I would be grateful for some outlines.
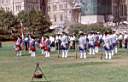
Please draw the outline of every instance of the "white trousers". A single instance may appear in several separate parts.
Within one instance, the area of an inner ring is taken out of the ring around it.
[[[95,47],[95,53],[98,53],[99,51],[99,47]]]
[[[31,53],[31,57],[35,57],[36,55],[35,56],[35,51],[32,51]]]
[[[112,51],[112,56],[113,56],[118,53],[118,50],[116,46]]]
[[[22,56],[21,51],[17,51],[16,54],[16,56],[21,56],[21,54]]]
[[[89,51],[90,56],[91,55],[95,55],[95,49],[94,48],[90,48]]]
[[[82,58],[86,59],[86,52],[80,52],[80,58]]]
[[[114,53],[117,54],[118,52],[117,45],[114,49]]]
[[[105,51],[105,59],[107,59],[111,60],[112,59],[112,55],[111,51]]]
[[[50,57],[50,52],[49,51],[45,51],[45,57]]]
[[[68,56],[68,50],[62,50],[62,58],[67,58]]]
[[[33,51],[29,50],[29,54],[33,53],[31,52]]]

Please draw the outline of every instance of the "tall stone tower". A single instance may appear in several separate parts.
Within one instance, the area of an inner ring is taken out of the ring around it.
[[[127,8],[127,22],[128,20],[128,0],[126,0]]]
[[[40,0],[40,8],[45,15],[48,15],[48,0]]]
[[[128,0],[112,0],[112,14],[114,17],[115,21],[120,21],[118,22],[122,21],[126,21],[127,19],[128,14],[127,16],[128,9],[128,7],[127,3],[128,5]]]

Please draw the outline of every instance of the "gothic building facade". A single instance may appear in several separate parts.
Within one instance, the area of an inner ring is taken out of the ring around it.
[[[17,15],[20,11],[25,10],[25,11],[29,11],[33,9],[40,10],[40,0],[0,0],[0,8],[2,8],[6,11],[10,11],[14,14]]]
[[[115,22],[120,21],[124,21],[128,20],[128,0],[81,0],[81,23],[86,24],[96,23],[99,22],[103,23],[109,21],[110,21],[111,17],[114,23]]]
[[[65,24],[69,22],[70,21],[71,23],[72,19],[71,8],[72,8],[70,3],[68,2],[71,1],[72,2],[74,0],[48,0],[48,14],[53,25],[54,26],[58,27],[62,27],[63,28]]]
[[[24,10],[28,11],[33,9],[40,10],[41,10],[45,13],[43,14],[49,15],[50,20],[52,21],[53,25],[57,25],[61,26],[66,23],[79,22],[83,24],[90,24],[99,22],[100,23],[104,23],[111,20],[111,21],[115,22],[120,21],[124,21],[128,20],[128,0],[0,0],[0,7],[7,11],[12,11],[15,15],[19,13],[20,11]]]

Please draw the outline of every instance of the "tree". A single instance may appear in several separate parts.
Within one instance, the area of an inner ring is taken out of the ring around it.
[[[29,12],[23,11],[18,14],[18,20],[21,21],[22,21],[24,28],[25,26],[28,30],[30,32],[38,34],[38,33],[42,34],[48,31],[51,24],[51,23],[44,14],[40,11],[37,11],[33,10],[31,11],[27,11]]]
[[[17,18],[10,12],[9,11],[5,11],[2,9],[0,9],[0,40],[3,41],[8,40],[12,40],[13,38],[11,33],[12,31],[12,27],[14,27],[15,26],[17,22]]]
[[[9,27],[13,27],[15,24],[17,20],[15,16],[10,12],[9,11],[5,12],[5,11],[1,9],[0,12],[0,30],[7,31],[11,28]]]

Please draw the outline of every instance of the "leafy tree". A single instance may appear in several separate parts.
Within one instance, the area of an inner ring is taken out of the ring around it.
[[[11,40],[13,39],[11,32],[13,32],[11,30],[13,29],[11,28],[15,26],[17,22],[17,18],[10,12],[9,11],[5,11],[2,9],[0,9],[0,41]]]
[[[17,20],[15,16],[10,12],[7,11],[6,13],[5,11],[1,9],[0,12],[0,30],[7,31],[11,28],[9,27],[13,27],[15,24]]]
[[[51,24],[51,23],[44,14],[40,11],[37,11],[33,10],[31,11],[27,11],[29,12],[23,11],[18,14],[18,20],[21,21],[22,21],[23,25],[27,30],[28,28],[28,31],[33,33],[34,35],[34,33],[39,34],[39,33],[42,34],[48,31]]]
[[[24,27],[29,27],[31,24],[29,13],[29,12],[22,11],[18,14],[17,18],[19,23],[22,22]]]

